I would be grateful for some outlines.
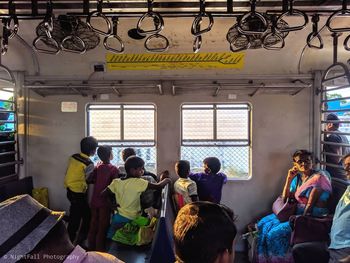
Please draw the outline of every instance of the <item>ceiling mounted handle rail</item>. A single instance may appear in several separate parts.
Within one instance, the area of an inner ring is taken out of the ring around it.
[[[54,28],[54,26],[53,22],[54,18],[52,1],[48,0],[46,6],[46,13],[44,19],[39,25],[40,26],[41,24],[45,31],[45,35],[40,35],[33,40],[33,46],[36,51],[42,53],[54,55],[56,55],[61,51],[60,44],[52,37],[52,33]]]
[[[350,39],[350,35],[348,35],[344,40],[343,44],[344,48],[346,51],[350,51],[349,41]]]
[[[50,0],[47,1],[46,10],[46,14],[43,21],[46,34],[48,38],[52,38],[51,33],[53,30],[53,22],[54,18],[53,11],[52,1]]]
[[[226,36],[226,40],[228,41],[230,49],[233,52],[239,52],[250,48],[251,44],[247,35],[244,35],[238,32],[240,34],[235,35],[235,37],[231,37],[231,34],[237,31],[237,24],[235,24],[229,29],[227,34]],[[242,44],[243,42],[243,46]]]
[[[7,28],[11,33],[9,36],[10,39],[14,37],[18,32],[19,28],[19,23],[18,18],[16,14],[16,7],[14,1],[9,1],[9,17],[7,20],[6,26]]]
[[[116,16],[112,18],[113,27],[113,31],[111,35],[105,37],[103,43],[105,49],[111,51],[115,53],[123,53],[125,48],[124,42],[122,40],[118,35],[117,32],[117,28],[119,23],[118,16],[117,18]],[[115,40],[118,42],[119,46],[119,48],[112,47],[110,42],[113,40]]]
[[[164,36],[160,34],[153,34],[148,37],[145,42],[144,45],[147,51],[152,52],[164,52],[168,50],[169,46],[169,40]],[[158,44],[156,47],[152,47],[152,43],[154,39],[158,39]]]
[[[278,33],[276,29],[277,25],[277,19],[275,15],[271,15],[271,33],[269,33],[263,38],[262,45],[265,49],[270,50],[280,50],[285,46],[285,42],[283,37]]]
[[[201,47],[202,43],[202,35],[198,35],[200,36],[196,36],[193,43],[193,51],[194,53],[198,53]]]
[[[324,45],[323,40],[319,32],[318,31],[318,23],[320,19],[318,14],[314,14],[311,20],[313,24],[313,28],[312,32],[308,35],[307,40],[307,44],[309,48],[320,49],[322,49]],[[318,41],[318,45],[313,44],[312,42],[315,37]]]
[[[65,37],[62,41],[60,45],[62,51],[71,52],[69,53],[83,54],[87,51],[87,47],[85,43],[78,35],[74,34],[73,34]]]
[[[1,40],[1,55],[5,55],[7,52],[8,51],[9,37],[11,33],[7,27],[6,25],[7,21],[6,20],[8,19],[4,19],[2,20],[3,24],[3,32]]]
[[[103,0],[97,0],[97,10],[90,13],[87,18],[86,21],[86,22],[91,29],[95,32],[99,34],[104,36],[108,36],[111,35],[112,31],[112,27],[111,23],[107,17],[103,14],[102,10]],[[94,17],[101,18],[105,23],[107,27],[106,31],[104,31],[93,26],[92,24],[92,20]]]
[[[281,32],[288,32],[302,30],[307,25],[309,21],[308,16],[304,12],[293,8],[293,4],[294,0],[289,0],[289,10],[283,13],[278,17],[277,22],[277,30]],[[300,25],[290,26],[285,27],[280,25],[279,21],[284,18],[286,18],[287,17],[299,17],[303,18],[304,22],[304,23]]]
[[[192,34],[195,38],[193,44],[193,52],[195,53],[199,52],[200,49],[202,44],[202,36],[203,34],[208,32],[212,29],[214,22],[213,16],[205,10],[205,0],[200,0],[199,3],[200,7],[200,11],[198,15],[195,18],[192,24],[191,28],[191,32]],[[207,16],[208,20],[208,26],[205,28],[201,30],[201,25],[203,21]]]
[[[238,30],[241,34],[248,35],[263,34],[267,32],[268,28],[268,23],[264,15],[255,11],[256,5],[256,0],[253,0],[250,2],[251,6],[251,11],[245,14],[238,22]],[[250,29],[251,28],[252,28],[251,24],[254,24],[260,30]]]
[[[208,32],[211,30],[214,23],[214,21],[213,16],[209,13],[205,11],[205,0],[200,0],[200,12],[195,18],[192,24],[191,31],[192,35],[193,35],[196,37],[203,34]],[[200,27],[200,26],[206,16],[209,20],[208,26],[205,28],[201,30]]]
[[[141,16],[137,24],[137,33],[143,36],[145,36],[149,34],[159,34],[162,30],[164,27],[164,21],[162,17],[159,13],[153,11],[153,0],[149,0],[147,1],[148,5],[148,12]],[[153,20],[154,28],[150,29],[147,30],[143,28],[143,24],[147,18],[152,18]]]
[[[337,79],[341,79],[346,78],[349,86],[350,84],[350,73],[348,67],[344,64],[340,62],[337,62],[337,50],[339,33],[332,33],[333,41],[333,64],[327,68],[322,78],[322,85],[327,85],[327,82]],[[339,74],[339,69],[343,72]]]
[[[342,3],[342,9],[334,12],[327,20],[326,25],[329,30],[330,31],[335,33],[348,32],[350,31],[350,27],[344,27],[346,28],[338,27],[332,27],[332,22],[338,18],[344,16],[350,16],[350,10],[348,9],[347,8],[347,0],[343,0]]]

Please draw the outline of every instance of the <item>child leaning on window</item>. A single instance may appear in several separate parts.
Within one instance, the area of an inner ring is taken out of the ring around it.
[[[140,195],[148,189],[152,189],[156,190],[161,189],[167,184],[172,182],[168,177],[157,183],[151,183],[141,178],[144,173],[144,162],[142,158],[135,156],[130,156],[125,163],[126,177],[114,179],[110,185],[104,190],[103,195],[107,195],[116,201],[117,207],[116,213],[113,215],[111,224],[107,234],[107,238],[111,239],[117,230],[127,223],[135,219],[141,215],[141,210]],[[168,170],[162,173],[168,176]]]
[[[107,199],[103,196],[101,196],[101,192],[112,182],[112,180],[117,178],[119,172],[116,166],[109,163],[113,158],[112,147],[105,145],[99,147],[97,151],[98,156],[102,162],[97,165],[94,170],[90,179],[89,183],[94,184],[94,188],[90,205],[91,209],[91,220],[89,232],[88,236],[89,250],[104,251],[105,249],[105,239],[108,227],[109,227],[111,212],[112,212]]]
[[[189,178],[188,177],[190,173],[190,163],[185,160],[181,160],[177,162],[176,161],[175,168],[176,173],[180,178],[175,182],[174,187],[175,193],[176,193],[183,197],[184,204],[187,204],[198,200],[197,190],[197,186],[195,182]]]
[[[227,183],[227,176],[223,173],[219,172],[221,168],[221,164],[219,159],[215,157],[208,157],[203,160],[203,164],[204,172],[192,174],[188,177],[196,182],[199,200],[204,201],[210,201],[216,203],[220,203],[221,200],[223,184]]]

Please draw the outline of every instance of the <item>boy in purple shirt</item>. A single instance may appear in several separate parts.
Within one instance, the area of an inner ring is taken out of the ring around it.
[[[223,184],[227,183],[227,176],[223,173],[219,173],[221,168],[221,164],[219,159],[215,157],[208,157],[203,160],[204,169],[204,173],[196,173],[189,176],[192,180],[196,182],[198,195],[200,201],[208,201],[216,203],[220,203],[222,194],[222,190]]]
[[[108,146],[100,146],[97,152],[98,156],[103,163],[100,163],[94,168],[90,182],[94,184],[94,189],[91,201],[91,213],[92,215],[89,233],[88,235],[89,249],[100,251],[104,251],[105,247],[105,241],[107,230],[109,226],[111,213],[112,211],[108,201],[100,193],[111,183],[113,179],[117,178],[119,173],[118,168],[110,163],[113,158],[112,147]]]

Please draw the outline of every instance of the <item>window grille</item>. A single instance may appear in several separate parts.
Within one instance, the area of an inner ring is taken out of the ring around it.
[[[327,169],[330,173],[332,177],[345,178],[345,171],[343,170],[341,158],[348,153],[350,153],[350,147],[349,143],[350,139],[350,87],[348,84],[344,85],[343,77],[334,77],[329,81],[322,83],[321,98],[321,156],[320,156],[322,168]],[[339,124],[338,130],[327,130],[327,123]],[[327,120],[328,114],[335,114],[340,120]],[[335,142],[328,136],[337,136],[342,139]]]
[[[182,122],[181,145],[181,158],[189,161],[191,165],[191,171],[196,172],[203,171],[203,166],[202,161],[208,156],[217,157],[221,162],[221,170],[230,178],[241,179],[245,179],[249,177],[251,168],[251,131],[250,127],[251,119],[251,108],[249,104],[245,103],[239,104],[183,104],[181,110]]]
[[[18,179],[18,173],[19,169],[18,165],[20,164],[19,159],[18,150],[17,119],[17,107],[16,102],[15,93],[13,88],[0,88],[0,182],[4,182],[13,180]]]
[[[111,163],[117,166],[123,165],[123,161],[121,158],[121,153],[124,148],[132,147],[136,150],[136,154],[145,161],[145,170],[155,173],[156,171],[156,158],[155,135],[155,106],[150,104],[141,105],[125,104],[89,104],[87,107],[87,133],[89,136],[93,136],[98,140],[100,145],[112,145],[114,158]],[[97,154],[92,158],[95,163],[99,161]]]

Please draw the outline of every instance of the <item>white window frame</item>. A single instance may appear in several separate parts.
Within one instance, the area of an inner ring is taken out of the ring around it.
[[[120,109],[120,139],[114,140],[98,140],[101,145],[105,144],[109,144],[113,147],[118,148],[124,148],[131,147],[136,149],[140,148],[153,147],[155,148],[156,156],[157,154],[156,139],[156,129],[157,131],[156,122],[156,105],[152,103],[88,103],[86,106],[86,136],[94,135],[90,133],[89,111],[94,110],[107,110],[109,109],[104,107],[111,106],[111,109]],[[154,111],[154,140],[124,140],[124,114],[125,110],[145,110]],[[156,170],[157,164],[157,155],[154,161],[155,167]],[[141,106],[149,106],[144,108]],[[155,170],[150,172],[156,172]],[[152,106],[153,108],[148,107]],[[146,159],[146,166],[147,164]]]
[[[181,147],[225,147],[248,147],[249,152],[248,155],[248,173],[247,177],[234,177],[227,175],[229,181],[246,180],[250,180],[252,176],[252,120],[252,105],[248,102],[237,102],[235,103],[183,103],[180,108],[181,116],[181,137],[180,135],[181,143]],[[243,105],[245,106],[243,107],[230,108],[233,110],[243,110],[247,109],[248,113],[247,130],[248,128],[248,138],[240,140],[241,139],[217,139],[217,124],[216,120],[218,105],[236,106]],[[213,132],[214,138],[201,140],[201,139],[185,140],[183,138],[183,114],[184,106],[190,106],[188,105],[203,106],[203,108],[191,108],[187,107],[186,109],[197,109],[195,110],[205,109],[203,110],[213,109],[214,113],[213,114]],[[192,144],[186,143],[190,141],[197,142]],[[201,141],[204,142],[210,142],[206,144],[201,144]],[[206,105],[213,106],[209,108],[205,108]],[[182,154],[180,148],[180,157]],[[245,143],[238,143],[243,142]]]

